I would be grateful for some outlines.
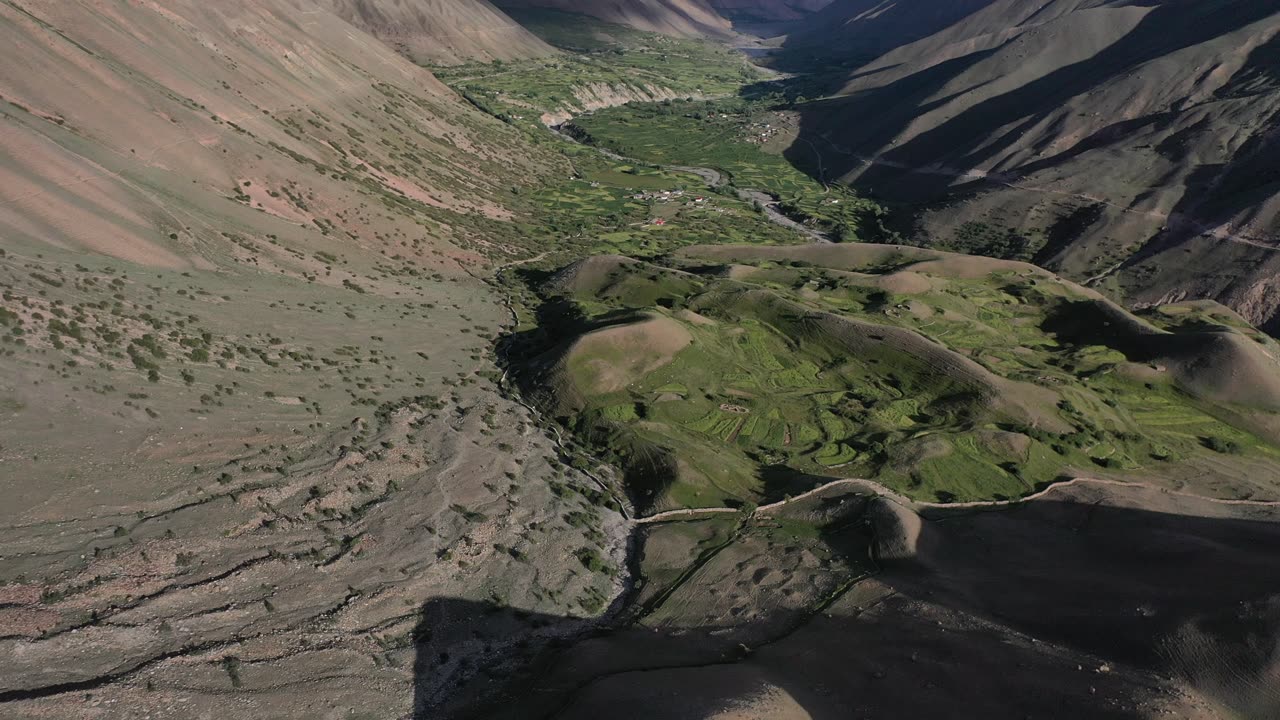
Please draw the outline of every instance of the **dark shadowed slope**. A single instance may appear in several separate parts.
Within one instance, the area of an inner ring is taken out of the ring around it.
[[[828,174],[835,166],[845,179],[884,198],[910,205],[921,221],[913,231],[927,241],[947,243],[976,223],[1015,229],[1040,249],[1036,260],[1081,280],[1094,280],[1137,302],[1205,295],[1226,302],[1258,325],[1272,321],[1280,302],[1270,289],[1276,266],[1272,251],[1280,219],[1280,184],[1274,174],[1278,150],[1274,132],[1280,97],[1276,73],[1280,7],[1262,0],[1165,1],[1136,3],[1101,0],[1057,0],[1049,3],[999,0],[926,38],[898,48],[856,69],[835,96],[802,105],[804,141],[794,147],[795,162],[812,164],[813,146],[820,147]]]
[[[708,0],[709,5],[721,14],[736,22],[763,23],[792,22],[802,20],[830,4],[833,0]]]
[[[920,2],[900,2],[893,0],[835,0],[821,9],[788,37],[784,45],[784,65],[793,64],[803,66],[807,59],[819,58],[824,62],[857,63],[866,62],[892,49],[926,37],[944,29],[993,2],[993,0],[936,0]]]

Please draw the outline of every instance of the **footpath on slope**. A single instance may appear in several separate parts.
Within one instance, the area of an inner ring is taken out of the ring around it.
[[[1178,497],[1231,506],[1280,507],[1280,501],[1224,499],[1169,489],[1146,482],[1130,482],[1098,478],[1078,477],[1051,484],[1035,493],[1017,499],[950,503],[913,500],[875,481],[855,478],[837,479],[818,486],[799,495],[758,507],[750,512],[750,517],[767,517],[771,512],[838,487],[848,486],[862,489],[914,511],[933,509],[962,510],[967,509],[987,509],[1009,507],[1037,500],[1075,485],[1097,485],[1147,489]],[[650,524],[681,521],[723,514],[741,514],[742,509],[726,507],[675,509],[636,519],[634,524]]]

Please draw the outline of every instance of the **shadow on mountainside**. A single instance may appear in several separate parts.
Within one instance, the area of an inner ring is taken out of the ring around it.
[[[818,12],[785,38],[774,64],[778,69],[788,72],[806,72],[818,64],[838,63],[846,67],[857,67],[893,50],[929,36],[963,20],[991,4],[995,0],[947,0],[943,2],[886,3],[882,0],[841,0]]]
[[[829,144],[826,137],[850,153],[877,157],[883,162],[859,172],[855,185],[881,190],[893,186],[909,200],[933,199],[954,188],[955,179],[942,174],[913,173],[903,168],[918,168],[938,163],[959,168],[981,167],[1026,132],[1072,101],[1157,58],[1220,37],[1275,13],[1275,4],[1269,0],[1149,0],[1150,11],[1128,35],[1086,60],[1067,65],[1015,89],[985,99],[898,146],[889,144],[912,120],[936,106],[940,101],[926,102],[936,91],[994,50],[950,60],[882,87],[841,98],[802,105],[800,138],[786,154],[798,168],[812,165],[809,142]],[[862,166],[856,156],[833,150],[826,159],[827,177],[842,177]],[[1044,166],[1061,160],[1056,157],[1039,162]]]
[[[999,50],[995,48],[942,62],[879,87],[848,96],[837,96],[798,105],[800,122],[798,139],[782,154],[794,167],[817,179],[837,180],[860,166],[859,155],[873,156],[891,143],[917,116],[942,104],[945,100],[929,100],[951,81]],[[861,188],[875,188],[875,177],[859,182]],[[816,162],[814,146],[822,155],[822,168]],[[830,92],[838,91],[839,86],[828,88]]]
[[[484,603],[440,599],[424,605],[416,641],[415,718],[703,718],[732,707],[746,717],[835,719],[853,717],[1140,718],[1161,710],[1190,715],[1193,701],[1171,689],[1168,677],[1187,682],[1239,717],[1262,720],[1280,713],[1278,634],[1280,630],[1280,525],[1275,508],[1231,506],[1181,498],[1158,491],[1079,486],[1059,493],[1067,499],[1038,500],[1000,511],[938,512],[928,521],[886,500],[858,501],[858,517],[844,518],[839,541],[825,533],[833,553],[864,552],[865,544],[849,543],[848,522],[862,523],[874,535],[880,571],[835,595],[799,623],[774,624],[767,610],[757,621],[706,623],[701,608],[684,605],[634,623],[605,627],[589,621],[522,613]],[[753,591],[704,572],[691,577],[699,598]],[[795,557],[780,547],[775,570],[785,573]]]
[[[1273,133],[1260,133],[1250,137],[1226,162],[1196,164],[1181,182],[1186,190],[1170,212],[1166,223],[1124,261],[1123,269],[1147,263],[1166,253],[1172,255],[1152,265],[1178,267],[1185,261],[1180,251],[1193,252],[1188,243],[1205,236],[1206,229],[1234,228],[1236,219],[1250,217],[1280,191],[1280,137]],[[1214,101],[1234,101],[1253,96],[1276,92],[1280,87],[1280,35],[1252,50],[1228,83],[1215,92]],[[1184,158],[1198,137],[1213,130],[1207,116],[1169,136],[1154,149],[1165,158],[1176,161]],[[1272,250],[1267,242],[1254,247],[1238,244],[1232,249],[1249,257],[1237,262],[1256,264],[1263,275]],[[1280,110],[1274,110],[1258,123],[1260,127],[1275,127],[1280,120]],[[1276,316],[1273,312],[1264,330],[1274,334]],[[1024,173],[1039,170],[1038,163],[1024,167]],[[1216,245],[1219,241],[1213,237],[1209,242]],[[1056,157],[1044,162],[1055,163]],[[1164,114],[1176,118],[1177,113]]]

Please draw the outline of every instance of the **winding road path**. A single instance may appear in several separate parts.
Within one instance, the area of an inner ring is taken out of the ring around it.
[[[756,508],[750,513],[752,517],[768,516],[772,512],[838,487],[855,487],[885,498],[914,511],[925,509],[985,509],[1007,507],[1041,499],[1069,487],[1079,485],[1099,485],[1153,490],[1168,495],[1223,505],[1280,508],[1280,501],[1222,499],[1170,489],[1144,482],[1127,482],[1107,479],[1080,477],[1052,484],[1037,492],[1017,499],[952,503],[916,501],[874,481],[863,479],[839,479],[828,482],[796,496]],[[702,519],[718,515],[743,513],[741,509],[724,507],[671,510],[634,520],[635,524],[651,524]]]

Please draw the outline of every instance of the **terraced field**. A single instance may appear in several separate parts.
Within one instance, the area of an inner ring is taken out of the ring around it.
[[[1199,377],[1214,340],[1167,358],[1138,358],[1104,333],[1089,338],[1060,319],[1106,300],[1033,266],[897,247],[856,245],[798,248],[688,247],[656,264],[603,256],[570,266],[538,287],[540,297],[576,318],[514,340],[540,344],[541,355],[527,378],[546,404],[624,470],[639,505],[657,510],[770,502],[835,477],[872,478],[915,499],[946,502],[1017,498],[1064,477],[1086,474],[1122,478],[1158,478],[1164,483],[1194,482],[1211,466],[1220,491],[1237,498],[1274,490],[1249,478],[1280,460],[1269,418],[1277,407],[1247,407]],[[1129,315],[1136,327],[1149,327],[1157,342],[1194,341],[1197,333],[1180,324],[1162,330]],[[1256,335],[1242,349],[1275,370],[1275,344]],[[1168,309],[1149,314],[1157,324],[1181,315]],[[1239,335],[1229,326],[1215,325],[1209,336]],[[1275,377],[1259,377],[1260,389],[1275,383]]]

